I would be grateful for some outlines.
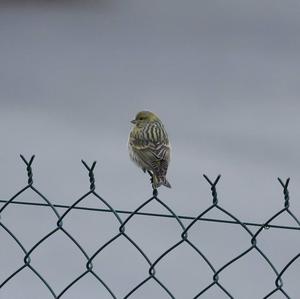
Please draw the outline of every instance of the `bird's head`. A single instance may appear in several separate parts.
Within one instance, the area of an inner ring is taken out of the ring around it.
[[[134,120],[131,121],[131,123],[138,125],[150,122],[160,121],[157,115],[152,112],[148,111],[140,111],[142,112],[138,112]]]

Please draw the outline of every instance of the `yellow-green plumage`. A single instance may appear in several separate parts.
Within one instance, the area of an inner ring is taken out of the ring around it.
[[[170,160],[170,155],[171,149],[167,133],[160,119],[153,113],[149,111],[140,111],[132,122],[134,125],[130,133],[128,143],[129,153],[131,158],[144,172],[149,171],[152,173],[153,187],[155,189],[162,185],[170,188],[171,186],[166,178],[167,171]]]

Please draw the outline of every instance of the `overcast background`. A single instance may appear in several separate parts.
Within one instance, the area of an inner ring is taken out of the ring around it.
[[[210,188],[201,175],[206,172],[213,180],[219,173],[223,175],[218,186],[220,204],[242,220],[263,222],[283,207],[282,189],[275,178],[291,176],[290,190],[292,210],[298,217],[300,213],[299,188],[300,173],[299,168],[300,144],[299,140],[300,44],[300,3],[296,1],[230,1],[129,0],[77,1],[11,1],[0,1],[0,179],[1,183],[0,198],[8,199],[27,183],[25,166],[18,156],[22,152],[28,159],[34,153],[34,184],[54,203],[71,204],[89,189],[88,174],[79,161],[83,158],[88,162],[99,161],[95,171],[97,191],[116,209],[132,210],[152,195],[149,180],[128,158],[127,141],[131,120],[139,110],[153,110],[160,116],[168,129],[173,151],[168,177],[173,189],[159,188],[159,197],[177,213],[196,216],[211,204]],[[32,252],[32,263],[58,294],[69,283],[85,270],[85,258],[63,233],[59,232]],[[186,245],[182,245],[163,260],[157,267],[157,276],[166,284],[177,299],[191,298],[212,281],[212,273],[202,259]],[[120,298],[147,276],[148,266],[136,250],[123,237],[95,259],[95,270]],[[274,288],[275,275],[257,253],[252,252],[220,274],[220,281],[236,299],[261,298]],[[191,231],[191,239],[208,257],[217,269],[251,245],[249,236],[240,227],[200,222]],[[57,219],[47,208],[10,206],[1,214],[1,221],[16,234],[28,250],[54,227]],[[180,240],[180,228],[170,219],[135,217],[128,225],[126,232],[137,241],[153,261],[170,246]],[[112,215],[74,211],[65,219],[64,226],[82,245],[90,255],[118,231],[118,224]],[[289,260],[299,252],[300,240],[298,231],[270,230],[261,233],[258,243],[280,271]],[[0,290],[0,299],[41,299],[54,298],[31,272],[26,268]],[[0,283],[22,265],[23,253],[3,229],[0,233]],[[65,294],[64,298],[112,298],[89,274]],[[287,292],[295,299],[299,294],[299,277],[300,265],[298,260],[286,273],[284,279]],[[170,298],[152,280],[130,298],[145,299]],[[215,286],[201,298],[228,298]],[[28,191],[19,200],[43,201]],[[145,211],[166,212],[162,207],[153,203]],[[82,205],[104,207],[90,197]],[[276,223],[296,225],[289,218],[282,216]],[[227,218],[219,213],[210,213],[211,217]],[[277,292],[272,298],[285,298]]]

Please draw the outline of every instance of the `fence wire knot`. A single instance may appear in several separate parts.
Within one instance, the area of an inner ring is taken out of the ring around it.
[[[93,191],[95,190],[95,186],[94,169],[95,167],[97,162],[95,160],[93,163],[91,167],[90,168],[84,160],[81,160],[83,164],[88,171],[90,184],[90,190]]]
[[[210,185],[211,186],[211,190],[213,199],[213,204],[216,205],[218,204],[218,199],[217,195],[216,186],[219,181],[221,177],[221,175],[218,175],[214,182],[213,182],[209,179],[207,175],[203,174],[205,175],[203,175],[204,177]]]
[[[288,187],[290,180],[290,178],[287,179],[285,183],[279,178],[278,179],[278,180],[283,188],[283,191],[285,203],[284,204],[285,208],[288,208],[290,204],[289,203],[290,197],[289,199],[289,194]]]
[[[31,166],[33,161],[35,157],[35,155],[32,155],[31,159],[28,161],[25,159],[23,155],[20,155],[20,156],[23,161],[27,166],[26,168],[27,172],[28,180],[28,185],[32,185],[33,183],[33,177],[32,170]]]

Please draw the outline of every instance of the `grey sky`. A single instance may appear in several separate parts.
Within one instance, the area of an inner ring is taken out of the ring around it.
[[[173,146],[173,154],[168,176],[173,189],[159,189],[159,197],[179,214],[197,215],[211,204],[210,190],[201,173],[206,173],[213,178],[222,173],[218,192],[221,204],[245,221],[263,221],[283,207],[282,189],[276,180],[277,176],[291,178],[292,209],[296,215],[300,214],[297,183],[300,179],[299,162],[300,143],[298,136],[299,121],[300,63],[299,15],[300,4],[295,1],[179,1],[175,0],[77,1],[0,1],[0,74],[1,198],[8,198],[26,183],[26,171],[17,155],[22,152],[28,159],[32,153],[37,155],[34,165],[34,183],[54,202],[71,204],[89,188],[87,173],[79,162],[83,157],[88,163],[97,160],[96,177],[97,192],[117,209],[134,209],[151,195],[149,180],[129,159],[126,145],[132,119],[137,111],[147,109],[157,112],[165,123]],[[190,250],[182,248],[161,266],[161,274],[179,299],[190,298],[211,281],[211,274],[200,260]],[[222,279],[237,299],[260,298],[275,286],[267,267],[253,254],[245,259],[222,275]],[[136,259],[135,251],[127,244],[120,243],[98,259],[99,268],[118,296],[122,296],[147,273],[145,265],[136,260],[136,268],[129,264]],[[220,266],[249,246],[250,240],[240,229],[201,223],[193,232],[196,243]],[[81,258],[63,236],[58,236],[38,251],[35,263],[42,267],[59,290],[78,272],[82,271],[82,263],[75,263]],[[18,232],[28,248],[55,225],[53,217],[37,208],[11,208],[2,216],[3,222]],[[169,246],[179,240],[179,229],[169,221],[139,218],[130,226],[133,235],[140,239],[153,259]],[[119,229],[109,216],[73,213],[69,227],[85,245],[90,254]],[[262,244],[280,270],[297,252],[300,242],[298,234],[271,230],[263,235]],[[0,291],[0,299],[20,299],[51,298],[35,279],[36,287],[29,289],[33,277],[21,275]],[[102,290],[91,278],[74,288],[65,298],[97,298]],[[0,260],[7,272],[0,274],[0,281],[15,268],[3,257],[7,250],[12,254],[21,254],[10,242],[1,241]],[[296,283],[299,267],[299,262],[286,275],[291,296],[299,293]],[[150,284],[133,298],[168,298]],[[225,298],[222,294],[213,289],[204,298]],[[113,257],[123,269],[117,272],[110,262]],[[148,211],[164,212],[159,206],[152,204]],[[62,271],[60,265],[65,259],[69,270]],[[23,198],[27,200],[39,200],[27,193]],[[286,217],[282,217],[281,224],[293,223]],[[120,254],[120,247],[128,257],[125,261]],[[186,264],[175,263],[184,256]],[[86,233],[92,228],[97,238]],[[97,205],[96,201],[90,200],[85,205]],[[59,250],[54,245],[58,243],[63,244]],[[8,238],[2,231],[0,238]],[[32,229],[30,234],[23,228]],[[150,233],[160,231],[160,235]]]

